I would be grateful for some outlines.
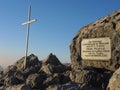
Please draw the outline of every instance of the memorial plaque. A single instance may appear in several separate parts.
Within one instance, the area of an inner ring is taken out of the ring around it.
[[[106,37],[105,38],[101,38],[87,39],[83,39],[81,43],[81,56],[83,60],[110,60],[111,58],[111,43],[110,38]]]

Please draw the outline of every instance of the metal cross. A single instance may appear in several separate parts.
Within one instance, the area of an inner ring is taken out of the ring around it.
[[[31,8],[31,6],[29,6],[28,11],[28,21],[21,24],[23,25],[27,25],[26,40],[26,44],[25,55],[24,66],[24,70],[26,67],[27,58],[28,48],[29,36],[29,34],[30,24],[36,21],[36,19],[30,20]]]

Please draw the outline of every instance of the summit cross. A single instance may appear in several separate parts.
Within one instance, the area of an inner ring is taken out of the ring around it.
[[[21,24],[23,25],[27,25],[26,40],[26,44],[25,55],[24,66],[24,70],[26,68],[27,60],[28,47],[29,40],[29,36],[30,24],[36,21],[36,19],[31,20],[30,18],[31,14],[31,6],[29,6],[28,11],[28,21]]]

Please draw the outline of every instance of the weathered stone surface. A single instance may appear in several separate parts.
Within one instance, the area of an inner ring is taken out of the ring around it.
[[[97,21],[87,25],[80,29],[76,36],[73,39],[70,46],[71,58],[71,60],[73,67],[78,66],[78,67],[82,65],[83,66],[91,66],[99,68],[105,68],[111,70],[116,70],[120,65],[120,42],[119,44],[120,40],[120,10],[117,11],[105,17],[98,20]],[[81,43],[83,39],[99,38],[103,38],[105,37],[110,38],[111,44],[111,59],[107,61],[101,60],[83,60],[81,57]]]
[[[16,71],[14,74],[14,76],[18,81],[19,79],[19,83],[24,83],[25,78],[26,80],[26,75],[20,71]]]
[[[38,58],[38,57],[33,54],[32,54],[28,56],[27,59],[26,66],[27,64],[26,68],[28,68],[38,65],[42,64],[41,63]],[[15,63],[14,66],[18,67],[17,68],[17,70],[23,70],[23,67],[24,63],[23,65],[25,58],[24,56],[23,58],[22,58]]]
[[[11,73],[16,71],[17,69],[17,67],[12,65],[10,66],[9,66],[3,70],[3,74],[4,76],[8,74],[8,73],[11,74]]]
[[[3,70],[0,74],[0,89],[7,90],[45,90],[48,86],[52,85],[61,84],[65,84],[69,82],[70,81],[70,77],[69,79],[68,75],[64,74],[66,72],[67,68],[66,66],[61,63],[55,55],[51,54],[45,59],[43,61],[39,61],[37,57],[35,55],[31,54],[31,55],[27,57],[27,67],[24,69],[22,66],[24,65],[23,60],[24,62],[24,57],[16,62],[15,64],[10,66]]]
[[[75,82],[80,83],[82,85],[87,85],[97,88],[102,88],[100,89],[105,90],[108,84],[109,80],[112,75],[113,72],[108,70],[99,68],[85,67],[86,68],[82,68],[78,70],[70,71],[70,72],[69,76],[72,81]]]
[[[114,72],[113,75],[109,81],[109,83],[107,89],[108,90],[120,90],[120,68]]]
[[[42,61],[42,66],[40,70],[41,71],[43,71],[47,74],[60,73],[62,73],[66,71],[67,69],[67,67],[61,63],[57,57],[51,53],[52,54],[49,54],[47,58]]]
[[[80,84],[73,82],[71,82],[66,84],[60,85],[61,84],[57,85],[51,85],[47,88],[45,89],[48,90],[82,90],[80,88]]]
[[[26,81],[26,84],[30,86],[32,87],[30,88],[37,89],[38,89],[42,87],[43,83],[43,81],[47,78],[46,75],[42,74],[40,75],[36,73],[37,74],[33,74],[29,75]]]
[[[56,66],[49,64],[43,64],[40,70],[40,72],[43,71],[47,74],[60,73],[62,73],[66,71],[67,69],[65,65],[60,65]]]
[[[13,86],[5,87],[7,88],[2,88],[2,90],[33,90],[30,86],[23,84],[21,85]]]
[[[70,78],[65,75],[61,73],[62,74],[56,74],[48,75],[46,79],[43,83],[43,89],[44,89],[50,86],[54,85],[58,85],[61,84],[59,85],[65,84],[69,82],[70,82]]]
[[[50,53],[47,58],[42,61],[43,63],[47,64],[56,65],[54,66],[61,65],[62,65],[58,58],[54,55],[51,53]]]
[[[37,57],[33,55],[27,56],[30,57],[27,62],[27,66],[24,70],[20,65],[22,66],[23,64],[22,60],[24,60],[25,59],[21,59],[16,63],[15,64],[8,67],[0,73],[1,74],[0,79],[0,90],[99,90],[103,89],[102,90],[106,89],[109,79],[112,73],[111,71],[105,69],[88,67],[80,67],[75,69],[71,68],[72,66],[72,64],[68,64],[64,65],[59,61],[55,55],[50,54],[47,59],[45,59],[42,61],[38,61],[38,59],[34,59]]]

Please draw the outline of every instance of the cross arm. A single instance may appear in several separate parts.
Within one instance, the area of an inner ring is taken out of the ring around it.
[[[22,25],[26,25],[37,21],[38,20],[35,19],[22,23]]]

